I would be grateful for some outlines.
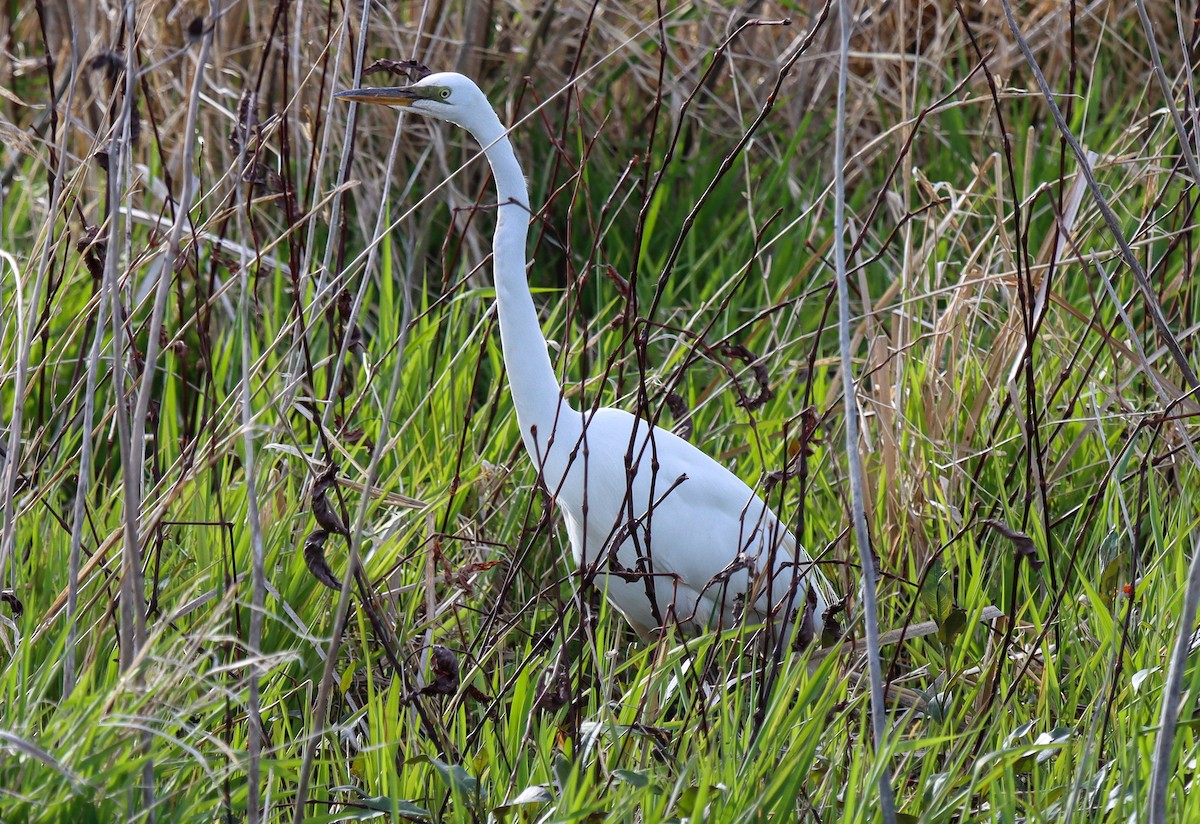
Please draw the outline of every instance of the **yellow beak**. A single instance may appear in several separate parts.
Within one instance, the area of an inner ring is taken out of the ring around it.
[[[403,107],[410,105],[414,101],[422,97],[418,89],[411,87],[395,87],[391,88],[361,88],[337,92],[334,96],[339,99],[344,101]]]

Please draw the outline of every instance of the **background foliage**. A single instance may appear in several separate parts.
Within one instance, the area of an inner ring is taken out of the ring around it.
[[[537,205],[530,278],[572,400],[626,406],[674,427],[764,492],[845,593],[853,633],[858,578],[848,515],[831,269],[836,14],[818,2],[589,4],[583,0],[457,0],[392,4],[6,3],[0,69],[0,405],[4,420],[0,736],[0,815],[9,820],[355,820],[873,820],[878,771],[892,770],[899,808],[910,820],[1123,821],[1141,815],[1164,678],[1197,525],[1196,401],[1150,319],[1157,303],[1192,365],[1200,303],[1194,279],[1197,193],[1182,146],[1195,146],[1195,10],[1157,2],[1145,27],[1130,2],[1017,2],[1019,26],[1154,289],[1140,294],[996,2],[856,2],[847,121],[855,356],[866,419],[862,442],[885,628],[932,618],[940,634],[885,650],[893,709],[885,752],[870,746],[861,655],[750,655],[743,633],[640,644],[594,592],[578,594],[564,557],[565,535],[520,449],[490,308],[490,181],[465,134],[330,99],[376,58],[411,58],[477,78],[513,129]],[[328,504],[351,529],[324,546],[339,580],[360,553],[364,572],[340,597],[309,574],[314,480],[335,468]],[[1195,670],[1188,670],[1169,806],[1182,821],[1195,816]],[[972,620],[990,603],[1008,616],[983,626]],[[1160,50],[1169,97],[1154,74],[1151,41]]]

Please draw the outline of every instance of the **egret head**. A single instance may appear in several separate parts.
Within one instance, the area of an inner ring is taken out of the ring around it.
[[[348,101],[387,105],[456,124],[474,133],[478,132],[480,126],[495,119],[495,113],[483,92],[468,78],[458,73],[443,72],[432,74],[408,86],[384,88],[361,88],[335,93],[337,98]]]

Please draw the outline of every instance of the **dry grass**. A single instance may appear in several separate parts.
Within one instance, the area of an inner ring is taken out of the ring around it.
[[[117,783],[149,803],[200,815],[200,776],[225,784],[205,815],[262,807],[284,818],[301,772],[381,798],[422,798],[445,817],[468,815],[461,786],[430,791],[440,767],[403,760],[437,753],[487,779],[492,805],[537,782],[601,795],[644,770],[676,801],[691,787],[694,806],[653,807],[650,788],[616,813],[699,815],[708,785],[724,784],[726,808],[868,818],[841,790],[867,786],[874,759],[859,738],[862,661],[827,662],[824,676],[785,669],[779,679],[840,723],[816,731],[738,661],[702,646],[632,648],[613,619],[583,639],[552,523],[518,453],[487,312],[488,182],[468,140],[376,111],[351,112],[330,97],[376,57],[409,58],[476,77],[517,130],[541,213],[533,279],[575,393],[635,407],[638,388],[649,387],[649,414],[683,427],[750,481],[788,467],[799,476],[771,493],[848,593],[858,588],[847,540],[837,353],[828,330],[836,35],[820,4],[751,3],[613,4],[469,0],[366,6],[231,4],[215,18],[206,3],[139,2],[131,38],[117,6],[43,1],[7,8],[0,153],[0,403],[9,432],[1,581],[27,609],[0,636],[8,661],[0,704],[32,762],[95,790],[97,816],[137,809]],[[1181,585],[1193,479],[1194,402],[1057,132],[997,2],[858,2],[847,113],[855,353],[864,412],[865,489],[890,620],[931,608],[918,582],[941,576],[968,610],[994,601],[1010,613],[1007,632],[904,654],[890,671],[923,701],[957,689],[961,696],[929,762],[892,752],[901,802],[935,820],[968,819],[1021,783],[1020,815],[1064,804],[1095,813],[1081,777],[1105,764],[1109,792],[1141,785],[1134,744],[1148,704],[1124,673],[1158,666]],[[1186,354],[1195,348],[1194,193],[1132,3],[1020,3],[1021,30],[1094,168]],[[340,468],[339,506],[367,569],[342,646],[328,644],[340,609],[303,569],[313,474],[327,462]],[[753,765],[756,753],[720,749],[708,726],[754,729],[813,768],[772,799],[773,770],[689,772],[715,753]],[[434,642],[455,647],[478,697],[410,701]],[[1074,727],[1089,743],[1064,764],[1025,774],[1023,721]],[[1148,10],[1178,104],[1194,114],[1174,8],[1161,2]],[[778,398],[751,416],[733,402],[755,384],[747,365],[718,353],[723,342],[747,345],[766,365]],[[636,279],[653,371],[643,376],[609,269]],[[123,168],[114,149],[130,43],[139,69],[136,141]],[[1036,575],[980,524],[990,516],[1029,533],[1048,567]],[[753,681],[728,710],[688,704],[678,683]],[[533,708],[542,673],[571,672],[571,705],[558,717]],[[197,759],[144,734],[103,738],[115,718],[194,745]],[[1115,601],[1110,569],[1123,562],[1120,581],[1148,581],[1145,606]],[[311,712],[319,684],[334,695],[330,736]],[[149,609],[120,615],[121,585],[148,593]],[[594,722],[615,736],[585,752],[581,729]],[[147,361],[158,365],[142,420],[137,405]],[[567,751],[588,762],[568,780],[555,760]],[[129,759],[105,782],[106,747]],[[915,752],[927,730],[896,720]],[[261,766],[266,801],[243,795]],[[176,214],[190,175],[197,184],[185,218]],[[205,770],[165,771],[175,757]],[[795,57],[776,99],[768,93]]]

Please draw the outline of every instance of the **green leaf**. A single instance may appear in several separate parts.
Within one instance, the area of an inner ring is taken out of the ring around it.
[[[554,762],[554,772],[560,791],[564,791],[570,785],[573,772],[573,767],[571,762],[561,752],[556,754]]]
[[[695,812],[701,788],[696,785],[690,785],[680,792],[677,807],[680,811],[691,811]],[[706,789],[705,799],[715,795],[719,795],[723,793],[725,787],[709,784]]]
[[[1033,744],[1046,748],[1036,752],[1036,763],[1040,764],[1056,756],[1060,751],[1059,745],[1063,744],[1073,736],[1073,730],[1067,726],[1059,726],[1039,735]]]
[[[937,637],[948,654],[954,642],[963,632],[967,625],[967,616],[964,609],[957,607],[952,607],[944,618],[939,621]]]
[[[944,567],[941,558],[937,557],[931,561],[919,594],[921,604],[931,615],[940,626],[949,616],[954,608],[953,577],[952,572]]]
[[[922,607],[937,619],[937,584],[943,573],[943,567],[940,556],[932,559],[929,563],[928,569],[922,583],[918,596]]]
[[[431,813],[424,808],[405,800],[395,799],[385,796],[374,796],[364,793],[360,788],[350,785],[332,787],[330,793],[340,792],[354,795],[354,805],[366,808],[361,810],[343,810],[328,820],[366,820],[378,818],[382,814],[390,814],[394,812],[411,818],[432,818]],[[316,819],[305,819],[311,821]]]
[[[951,707],[951,694],[943,691],[927,696],[925,711],[926,716],[935,722],[942,723],[949,717],[949,711]]]
[[[649,786],[651,782],[650,778],[643,773],[637,771],[626,769],[617,769],[612,773],[616,778],[639,789]]]
[[[428,763],[434,766],[445,784],[453,791],[463,795],[475,796],[479,791],[478,780],[460,765],[447,763],[437,758],[421,754],[406,760],[405,764]]]
[[[1160,671],[1161,667],[1157,666],[1139,670],[1132,675],[1131,680],[1131,685],[1135,694],[1139,692],[1142,685],[1148,677],[1157,672]]]
[[[548,785],[533,785],[526,788],[513,799],[493,809],[493,813],[501,822],[506,822],[511,814],[518,811],[518,808],[529,805],[538,805],[550,802],[555,799]]]
[[[1110,560],[1103,570],[1098,587],[1099,593],[1104,602],[1110,605],[1116,597],[1122,582],[1123,572],[1125,565],[1125,556],[1118,555]]]

